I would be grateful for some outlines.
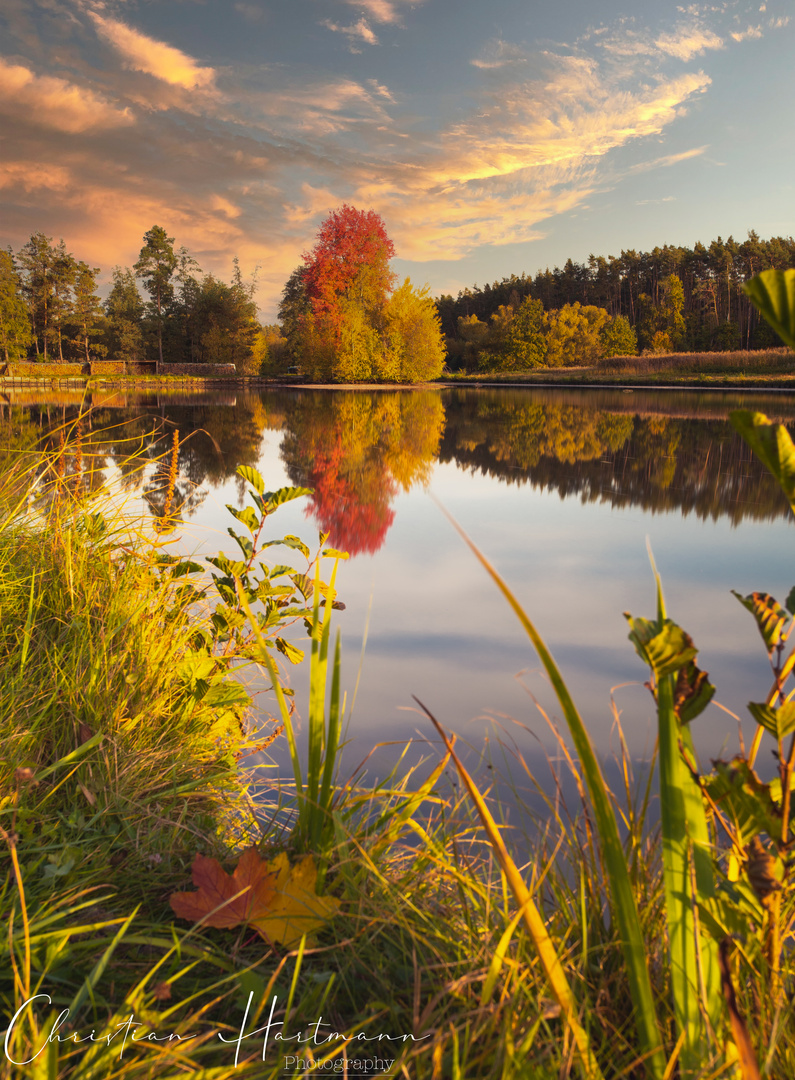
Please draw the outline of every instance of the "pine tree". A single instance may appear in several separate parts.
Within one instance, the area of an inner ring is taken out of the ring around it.
[[[174,291],[171,279],[178,265],[178,259],[173,248],[174,238],[168,237],[165,230],[156,224],[144,236],[145,243],[140,252],[140,256],[134,267],[136,275],[141,278],[150,297],[156,320],[158,340],[159,362],[163,364],[163,349],[162,345],[164,312],[173,297]]]
[[[23,360],[32,341],[32,335],[29,317],[22,291],[21,283],[11,252],[0,250],[0,346],[5,362]]]

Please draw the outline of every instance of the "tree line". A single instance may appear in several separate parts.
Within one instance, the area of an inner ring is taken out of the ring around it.
[[[268,340],[274,329],[260,325],[254,300],[255,280],[244,280],[237,258],[233,260],[234,270],[229,284],[202,270],[184,247],[174,248],[175,239],[157,224],[145,233],[139,257],[133,268],[114,267],[108,299],[102,301],[96,289],[100,270],[72,256],[62,238],[58,244],[42,233],[35,233],[18,252],[0,250],[0,356],[4,361],[83,362],[106,359],[136,363],[148,360],[200,363],[232,363],[243,373],[258,373],[268,349]]]
[[[436,301],[446,342],[448,367],[493,370],[506,365],[519,338],[529,346],[524,363],[511,366],[569,363],[574,350],[564,340],[578,334],[586,341],[586,351],[576,363],[589,363],[596,357],[642,352],[717,351],[770,348],[781,344],[741,289],[744,282],[766,268],[786,269],[795,266],[795,239],[789,236],[763,240],[752,230],[743,243],[719,237],[707,246],[697,242],[692,248],[666,245],[648,252],[624,251],[618,256],[590,256],[586,264],[567,260],[563,268],[546,269],[534,275],[511,275],[495,283],[460,291],[456,298],[444,294]]]

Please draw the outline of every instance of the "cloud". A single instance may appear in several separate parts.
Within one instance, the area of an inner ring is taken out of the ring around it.
[[[130,125],[135,119],[129,108],[120,108],[88,88],[71,83],[57,76],[37,76],[28,68],[19,64],[11,64],[0,58],[0,111],[21,121],[49,127],[73,134]]]
[[[416,6],[424,0],[345,0],[346,3],[361,10],[365,10],[370,17],[376,22],[387,24],[392,24],[400,22],[399,6]]]
[[[656,39],[655,44],[662,52],[682,60],[686,61],[711,49],[724,49],[724,43],[722,38],[712,31],[691,25],[677,28],[674,32],[662,35]]]
[[[675,154],[667,155],[645,162],[640,163],[632,167],[633,172],[648,170],[661,167],[670,167],[681,162],[704,154],[707,149],[709,149],[709,144],[704,145]]]
[[[401,256],[419,261],[461,258],[478,245],[523,242],[536,236],[540,221],[583,205],[589,196],[606,181],[600,174],[600,161],[617,148],[663,132],[684,110],[690,99],[707,89],[710,79],[701,72],[626,90],[617,76],[602,68],[592,58],[547,55],[545,76],[531,80],[503,82],[482,94],[477,113],[438,136],[439,148],[427,146],[410,159],[369,170],[364,166],[351,194],[364,205],[372,205],[391,222]],[[671,164],[703,152],[701,148],[656,160],[657,165]]]
[[[341,25],[328,20],[323,20],[322,25],[332,31],[341,33],[349,37],[351,51],[357,52],[361,51],[355,47],[355,41],[359,40],[371,45],[378,45],[379,42],[377,37],[363,17],[357,23],[346,26]]]
[[[192,90],[201,89],[208,90],[214,88],[215,74],[213,68],[199,66],[197,61],[172,46],[148,37],[122,22],[101,16],[92,10],[89,14],[94,22],[97,34],[121,56],[123,65],[127,68],[148,74],[169,84]]]
[[[479,57],[474,58],[469,62],[474,66],[481,69],[498,69],[514,63],[527,63],[527,58],[518,46],[499,39],[495,39],[487,44]]]
[[[731,32],[731,37],[737,42],[741,42],[750,39],[757,39],[763,37],[763,32],[761,26],[748,26],[745,31],[735,32]]]

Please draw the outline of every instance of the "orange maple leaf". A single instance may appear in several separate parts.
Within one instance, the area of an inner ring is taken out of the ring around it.
[[[205,926],[228,929],[266,916],[272,908],[276,893],[276,877],[258,854],[256,848],[250,847],[244,852],[231,876],[226,873],[214,858],[197,854],[192,865],[192,879],[199,892],[173,893],[168,900],[177,917],[196,922],[202,921]]]
[[[292,867],[285,853],[281,853],[268,863],[264,862],[253,847],[245,851],[232,875],[226,874],[215,859],[201,855],[196,856],[192,869],[192,878],[199,891],[171,894],[170,905],[178,917],[216,928],[230,929],[242,924],[252,925],[268,943],[278,942],[291,949],[303,936],[313,933],[338,911],[339,902],[331,897],[319,897],[316,892],[317,869],[312,855],[305,856]]]

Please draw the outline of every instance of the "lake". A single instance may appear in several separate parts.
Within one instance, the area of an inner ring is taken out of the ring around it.
[[[446,725],[500,768],[516,748],[539,774],[556,747],[535,699],[554,723],[560,715],[538,662],[515,617],[444,515],[451,514],[503,575],[546,640],[603,756],[618,750],[613,699],[633,759],[647,760],[653,745],[653,701],[643,684],[648,674],[627,638],[624,610],[651,618],[656,604],[647,541],[662,576],[670,616],[691,634],[722,706],[741,717],[747,742],[754,729],[745,705],[765,698],[771,679],[764,648],[752,618],[729,592],[769,591],[783,603],[795,581],[792,514],[777,486],[734,433],[727,419],[732,408],[755,408],[784,423],[795,423],[795,401],[790,394],[723,394],[708,390],[446,389],[367,392],[290,390],[196,395],[97,393],[84,399],[83,438],[96,455],[90,484],[125,489],[155,522],[163,511],[162,470],[153,459],[166,452],[175,429],[181,438],[177,495],[181,516],[167,550],[208,554],[234,550],[225,503],[239,505],[244,485],[234,476],[237,464],[256,465],[271,490],[292,483],[312,488],[315,494],[278,510],[267,539],[293,533],[315,545],[319,528],[330,533],[329,543],[352,554],[339,574],[344,681],[351,701],[366,627],[367,641],[343,763],[347,774],[379,743],[367,765],[369,778],[385,776],[408,738],[417,739],[405,762],[429,752],[430,725],[415,707],[414,694]],[[23,392],[0,406],[0,447],[31,447],[79,411],[81,394]],[[714,702],[694,723],[694,738],[703,763],[737,748],[737,721]],[[301,713],[305,687],[303,667],[289,671]],[[773,762],[762,752],[759,769],[769,774]],[[282,563],[286,548],[267,552]],[[287,759],[276,743],[279,769]]]

